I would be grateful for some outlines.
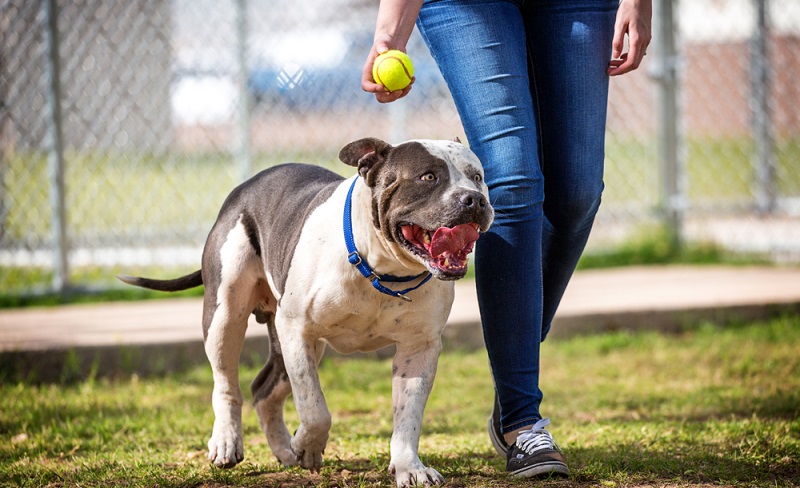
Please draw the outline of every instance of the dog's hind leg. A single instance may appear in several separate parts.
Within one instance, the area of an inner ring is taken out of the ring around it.
[[[265,282],[262,276],[260,260],[248,239],[248,235],[243,223],[239,221],[226,233],[212,231],[204,253],[203,279],[206,287],[205,291],[203,320],[205,340],[205,350],[212,369],[214,384],[212,402],[215,418],[212,435],[208,442],[209,460],[218,468],[231,468],[244,459],[242,430],[242,394],[239,384],[239,362],[249,315],[261,298],[259,294]]]
[[[285,424],[284,417],[284,403],[292,390],[286,370],[282,353],[274,322],[274,315],[269,315],[266,319],[269,338],[269,357],[265,365],[250,385],[256,411],[259,419],[259,423],[267,438],[269,446],[275,455],[282,464],[288,466],[297,464],[297,457],[291,447],[291,436]]]

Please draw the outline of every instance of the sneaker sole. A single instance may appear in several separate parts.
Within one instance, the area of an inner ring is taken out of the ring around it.
[[[511,472],[511,476],[518,478],[528,478],[553,475],[568,477],[571,474],[568,468],[565,464],[558,462],[551,462],[549,463],[543,463],[524,468]]]
[[[508,449],[503,438],[498,437],[498,434],[494,428],[493,419],[490,415],[488,422],[488,428],[489,436],[493,446],[499,455],[505,458],[507,457]]]

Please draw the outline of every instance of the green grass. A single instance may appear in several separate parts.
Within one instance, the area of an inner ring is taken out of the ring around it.
[[[68,304],[142,300],[202,296],[204,288],[200,287],[178,292],[166,293],[126,285],[116,279],[116,275],[121,273],[133,275],[160,278],[176,277],[195,271],[196,268],[172,267],[165,269],[154,267],[132,267],[118,266],[114,268],[94,267],[73,269],[70,277],[72,283],[89,283],[94,285],[88,287],[81,285],[75,286],[66,293],[54,293],[46,290],[38,293],[21,292],[23,283],[33,283],[49,284],[52,279],[52,271],[36,267],[26,268],[0,266],[0,282],[4,282],[6,287],[0,294],[0,309],[39,306],[52,306]]]
[[[618,333],[544,342],[543,349],[543,414],[552,418],[551,430],[566,452],[574,476],[567,481],[543,481],[540,486],[798,486],[800,478],[800,316],[769,321],[723,327],[707,324],[679,335]],[[244,409],[246,462],[228,472],[210,468],[203,455],[212,424],[210,371],[206,367],[163,378],[92,379],[73,385],[0,384],[0,486],[341,486],[393,486],[387,471],[391,420],[390,361],[331,358],[324,361],[321,379],[334,420],[321,474],[280,467],[271,454],[249,404]],[[485,352],[447,352],[441,357],[435,386],[428,403],[420,449],[423,461],[438,468],[453,486],[527,486],[531,483],[512,480],[503,471],[503,462],[494,454],[484,429],[491,406],[492,390]],[[290,431],[297,427],[297,417],[291,404],[286,409]],[[242,375],[244,389],[257,370],[247,368]]]
[[[237,184],[238,171],[233,157],[224,153],[197,154],[110,152],[73,152],[65,153],[65,202],[67,209],[67,223],[72,241],[92,240],[94,236],[117,235],[121,233],[133,233],[128,239],[137,238],[141,233],[166,231],[167,236],[185,234],[196,235],[198,224],[204,235],[211,226],[224,199]],[[51,212],[47,155],[40,152],[15,152],[6,156],[2,186],[9,189],[7,215],[3,215],[3,233],[10,239],[49,239]],[[252,161],[253,173],[284,162],[301,161],[352,174],[352,169],[338,162],[335,154],[257,154]]]
[[[745,137],[695,138],[686,139],[683,154],[685,193],[690,202],[704,204],[711,202],[720,207],[752,202],[756,191],[756,173],[754,168],[755,150],[754,141]],[[658,207],[662,191],[660,180],[663,171],[658,160],[656,139],[620,137],[610,135],[606,142],[605,189],[603,199],[606,204],[634,202],[644,207]],[[774,160],[777,192],[779,196],[797,196],[800,192],[800,138],[779,138],[774,144]]]
[[[737,266],[748,265],[770,265],[770,260],[757,254],[735,253],[728,251],[714,243],[706,242],[683,242],[676,246],[672,242],[671,236],[666,228],[657,226],[647,227],[642,226],[641,230],[613,249],[602,252],[588,252],[584,254],[578,264],[578,269],[591,269],[638,265],[705,265],[720,264]]]

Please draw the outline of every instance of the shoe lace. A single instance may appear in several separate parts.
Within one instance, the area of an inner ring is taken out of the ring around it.
[[[524,430],[520,432],[516,440],[517,447],[530,455],[540,450],[549,449],[559,449],[552,436],[545,428],[551,422],[546,418],[540,420],[528,430]]]

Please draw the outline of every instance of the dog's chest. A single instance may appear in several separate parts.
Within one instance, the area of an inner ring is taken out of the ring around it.
[[[399,298],[382,294],[373,288],[370,282],[352,269],[343,268],[350,265],[346,263],[341,265],[337,263],[317,263],[318,274],[308,281],[303,293],[299,293],[293,289],[282,301],[281,306],[288,315],[294,317],[294,326],[302,328],[301,335],[307,338],[325,339],[335,350],[345,354],[360,351],[372,351],[393,343],[426,343],[438,339],[444,326],[453,298],[452,283],[433,280],[409,294],[413,301],[407,302]]]
[[[372,299],[340,308],[340,312],[317,313],[314,320],[309,323],[310,332],[318,337],[326,340],[334,349],[345,354],[357,351],[372,351],[393,343],[427,342],[439,336],[444,325],[444,320],[439,312],[421,304],[408,303],[396,298],[384,299]]]

